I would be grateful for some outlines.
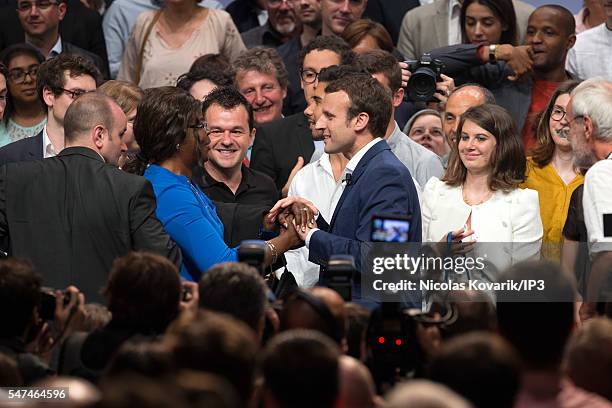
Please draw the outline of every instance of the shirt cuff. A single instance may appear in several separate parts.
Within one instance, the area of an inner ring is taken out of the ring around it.
[[[318,228],[313,228],[315,229],[311,229],[308,233],[305,240],[305,244],[306,248],[309,248],[309,244],[312,236],[315,232],[319,230]]]

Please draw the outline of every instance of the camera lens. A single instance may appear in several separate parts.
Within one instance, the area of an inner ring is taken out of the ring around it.
[[[407,88],[409,99],[415,102],[427,102],[433,99],[433,96],[436,90],[436,74],[430,67],[420,67],[412,74],[408,83]]]

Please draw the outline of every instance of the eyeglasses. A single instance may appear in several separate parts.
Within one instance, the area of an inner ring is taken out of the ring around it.
[[[583,115],[579,115],[570,120],[568,120],[568,125],[572,126],[571,125],[572,122],[577,122],[575,121],[584,119],[584,116]]]
[[[560,122],[566,115],[566,111],[562,108],[559,106],[554,106],[550,116],[552,120]]]
[[[36,6],[36,8],[41,10],[45,10],[51,7],[52,6],[57,5],[60,3],[59,2],[44,0],[40,0],[42,1],[33,1],[35,2],[25,1],[17,4],[17,10],[20,12],[25,12],[29,11],[32,7]]]
[[[306,84],[310,84],[314,83],[317,79],[319,75],[319,73],[309,69],[305,70],[300,70],[300,74],[302,81]]]
[[[39,69],[39,65],[34,65],[25,70],[17,68],[12,70],[8,72],[8,78],[15,84],[21,84],[25,82],[26,76],[30,76],[31,79],[35,80],[37,76],[37,73]]]
[[[0,94],[0,103],[6,103],[7,99],[8,99],[8,95],[6,94]]]
[[[59,88],[58,90],[65,93],[71,97],[74,100],[87,93],[94,92],[96,91],[88,91],[80,89],[70,90],[62,88]]]

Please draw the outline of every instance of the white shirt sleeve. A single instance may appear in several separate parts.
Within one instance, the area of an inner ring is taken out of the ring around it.
[[[588,235],[589,251],[591,254],[605,251],[612,251],[612,236],[604,236],[604,226],[603,222],[604,214],[612,214],[612,192],[610,188],[610,180],[612,180],[612,160],[602,160],[597,163],[587,172],[584,183],[583,204],[584,217]]]

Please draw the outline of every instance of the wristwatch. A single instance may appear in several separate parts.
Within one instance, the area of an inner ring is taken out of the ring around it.
[[[493,44],[489,45],[489,63],[495,64],[497,63],[496,52],[499,46],[499,44]]]

